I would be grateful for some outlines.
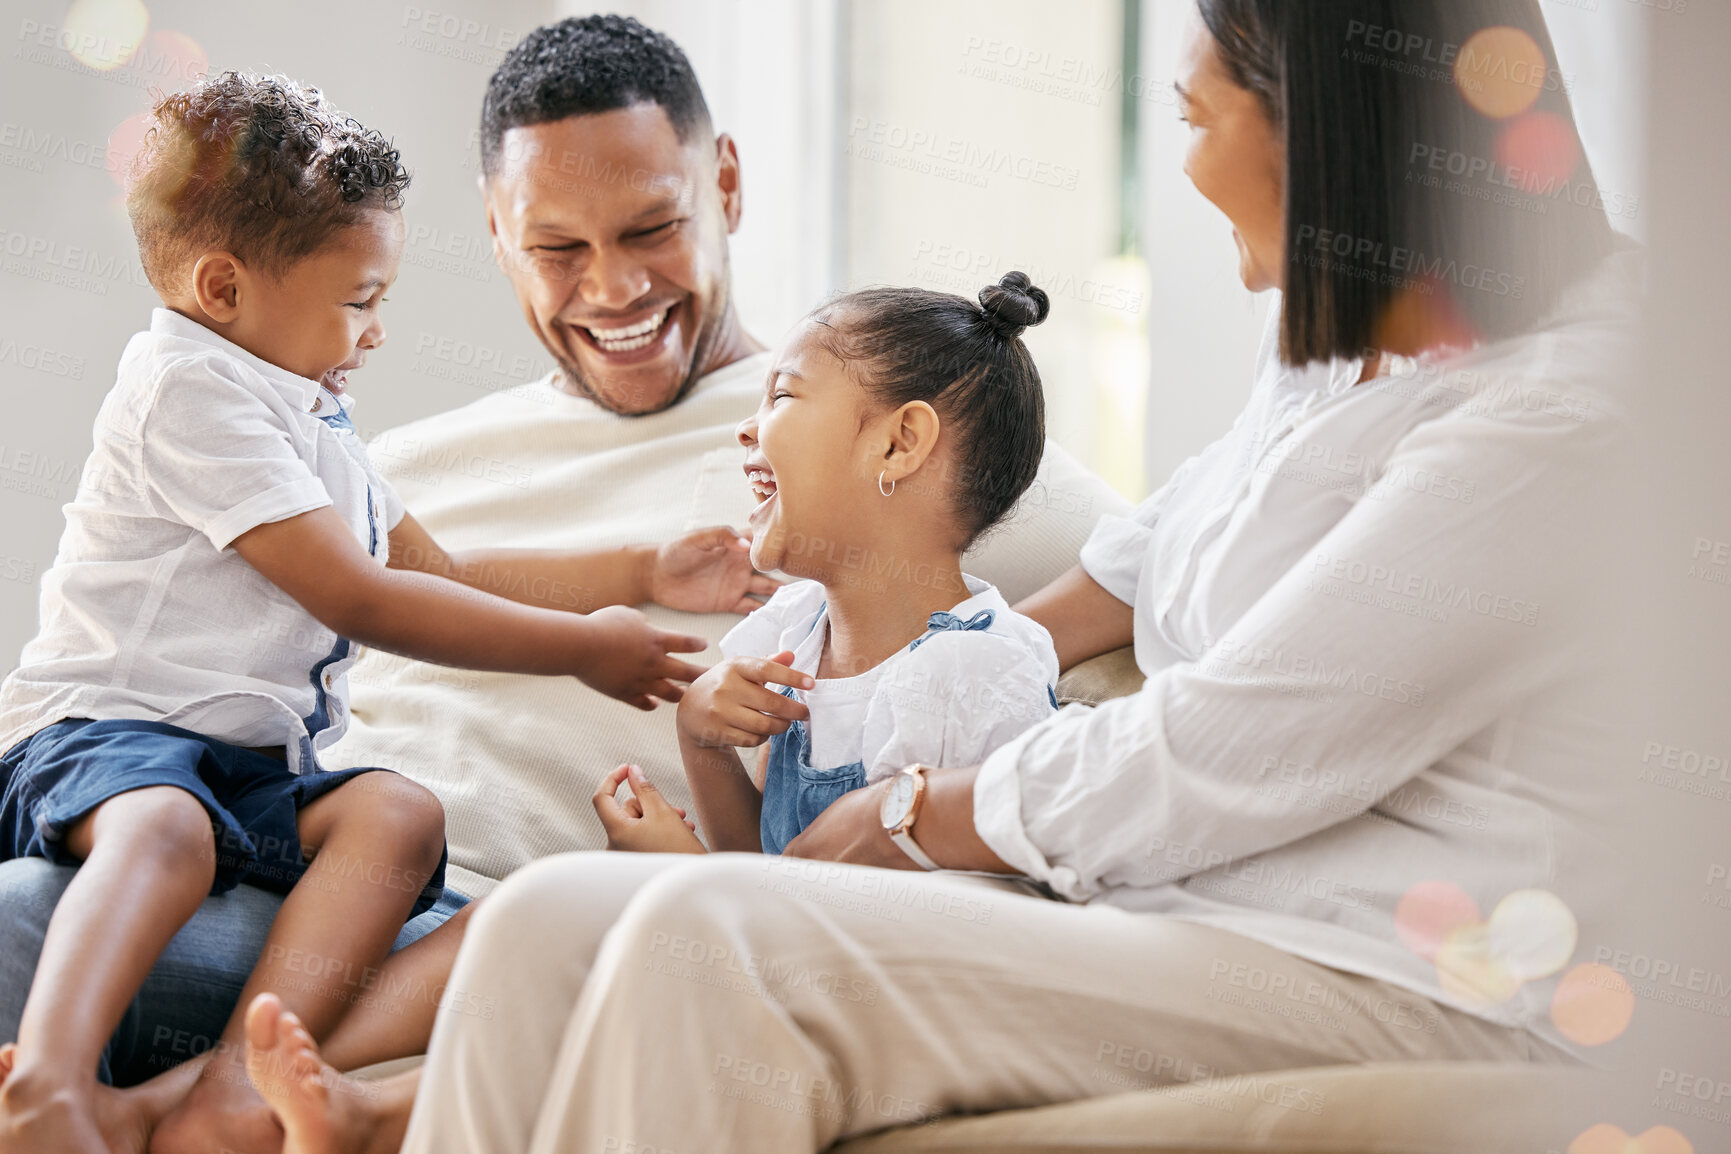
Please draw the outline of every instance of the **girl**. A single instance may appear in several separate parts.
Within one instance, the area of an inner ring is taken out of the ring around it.
[[[779,353],[757,413],[739,426],[747,477],[761,501],[752,515],[754,567],[805,578],[785,586],[722,640],[723,660],[692,684],[678,710],[681,748],[698,816],[711,849],[779,853],[835,799],[917,764],[970,766],[1056,710],[1057,657],[1046,629],[1010,609],[995,588],[961,572],[961,556],[977,538],[1006,515],[1034,478],[1045,444],[1040,376],[1019,334],[1048,315],[1048,297],[1017,271],[981,291],[978,306],[957,296],[916,289],[875,289],[849,294],[809,315]],[[661,799],[636,766],[620,766],[594,797],[613,849],[704,852],[690,822]],[[747,777],[735,747],[760,747],[756,774]],[[906,827],[896,841],[916,861],[931,868]],[[627,779],[635,796],[620,802],[616,790]]]

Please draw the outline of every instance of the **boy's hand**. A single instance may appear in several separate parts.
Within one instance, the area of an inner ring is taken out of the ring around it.
[[[584,633],[582,651],[573,674],[592,688],[643,710],[653,710],[659,700],[678,701],[685,691],[677,682],[689,683],[705,671],[701,668],[668,655],[673,652],[699,652],[709,646],[703,637],[670,632],[653,627],[641,610],[612,605],[579,618]]]
[[[620,765],[605,778],[591,800],[607,834],[609,850],[640,852],[707,853],[684,810],[670,804],[636,765]],[[617,789],[628,780],[633,794],[622,803],[617,797]]]
[[[733,658],[718,663],[693,682],[679,706],[678,719],[681,734],[698,745],[712,747],[754,747],[789,728],[792,721],[809,718],[807,706],[767,687],[774,683],[807,690],[815,684],[813,678],[790,668],[794,655],[786,650],[769,658]]]
[[[763,603],[750,595],[769,596],[783,583],[757,572],[751,564],[749,539],[724,526],[700,530],[659,546],[652,558],[649,582],[649,599],[665,607],[696,613],[725,612],[748,614]]]

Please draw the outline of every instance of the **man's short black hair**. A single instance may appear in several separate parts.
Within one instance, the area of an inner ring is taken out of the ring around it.
[[[625,108],[641,103],[654,103],[664,110],[682,144],[712,131],[709,110],[688,59],[672,38],[644,26],[634,18],[608,14],[569,18],[534,30],[508,52],[490,79],[482,108],[480,138],[483,171],[490,176],[498,169],[503,134],[510,129]]]

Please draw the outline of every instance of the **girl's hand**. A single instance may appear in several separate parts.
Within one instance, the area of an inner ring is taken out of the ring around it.
[[[694,823],[687,819],[685,810],[668,803],[639,767],[621,764],[604,779],[591,800],[608,836],[608,848],[617,851],[685,853],[707,853],[706,849],[695,834]],[[622,802],[617,798],[617,789],[628,780],[633,794]]]
[[[718,663],[692,682],[680,704],[678,718],[681,735],[698,745],[708,747],[756,747],[772,736],[786,731],[794,720],[808,719],[810,710],[802,703],[768,688],[771,683],[809,690],[815,683],[811,677],[792,669],[793,652],[784,651],[769,658],[731,658]]]
[[[669,656],[673,652],[698,652],[709,646],[703,637],[673,633],[653,627],[641,610],[612,605],[575,619],[573,628],[581,630],[580,655],[573,673],[588,686],[643,710],[653,710],[659,700],[678,701],[684,692],[680,682],[689,683],[704,671],[699,667]]]
[[[750,595],[769,596],[783,583],[754,570],[750,556],[750,539],[725,526],[701,530],[661,545],[652,558],[649,582],[649,599],[665,607],[696,613],[725,612],[748,614],[762,603]]]

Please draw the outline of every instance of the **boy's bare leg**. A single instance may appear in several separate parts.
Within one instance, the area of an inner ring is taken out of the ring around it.
[[[446,987],[470,915],[479,903],[472,902],[439,927],[386,960],[373,987],[340,1021],[320,1046],[323,1061],[338,1071],[351,1071],[382,1062],[425,1054],[438,1009],[448,998],[459,1013],[464,1009],[463,991],[450,991]]]
[[[208,813],[194,797],[173,787],[152,787],[121,794],[102,804],[67,832],[66,848],[84,861],[53,912],[16,1043],[0,1060],[0,1147],[8,1152],[104,1153],[144,1150],[153,1127],[186,1090],[184,1082],[166,1081],[147,1092],[119,1091],[96,1084],[99,1055],[163,949],[209,894],[215,870],[215,844]]]
[[[221,1148],[240,1154],[275,1154],[283,1136],[248,1077],[244,1064],[245,1010],[254,998],[267,991],[277,994],[315,1038],[327,1035],[377,977],[380,965],[443,852],[443,814],[432,794],[404,779],[381,771],[352,780],[306,807],[298,817],[302,846],[317,848],[311,866],[286,899],[228,1025],[190,1095],[158,1128],[150,1143],[153,1154],[204,1154]]]
[[[285,1132],[283,1154],[394,1154],[400,1149],[420,1079],[419,1069],[378,1082],[360,1082],[344,1077],[320,1057],[316,1043],[296,1017],[284,1010],[275,995],[264,994],[249,1004],[247,1016],[247,1071]]]

